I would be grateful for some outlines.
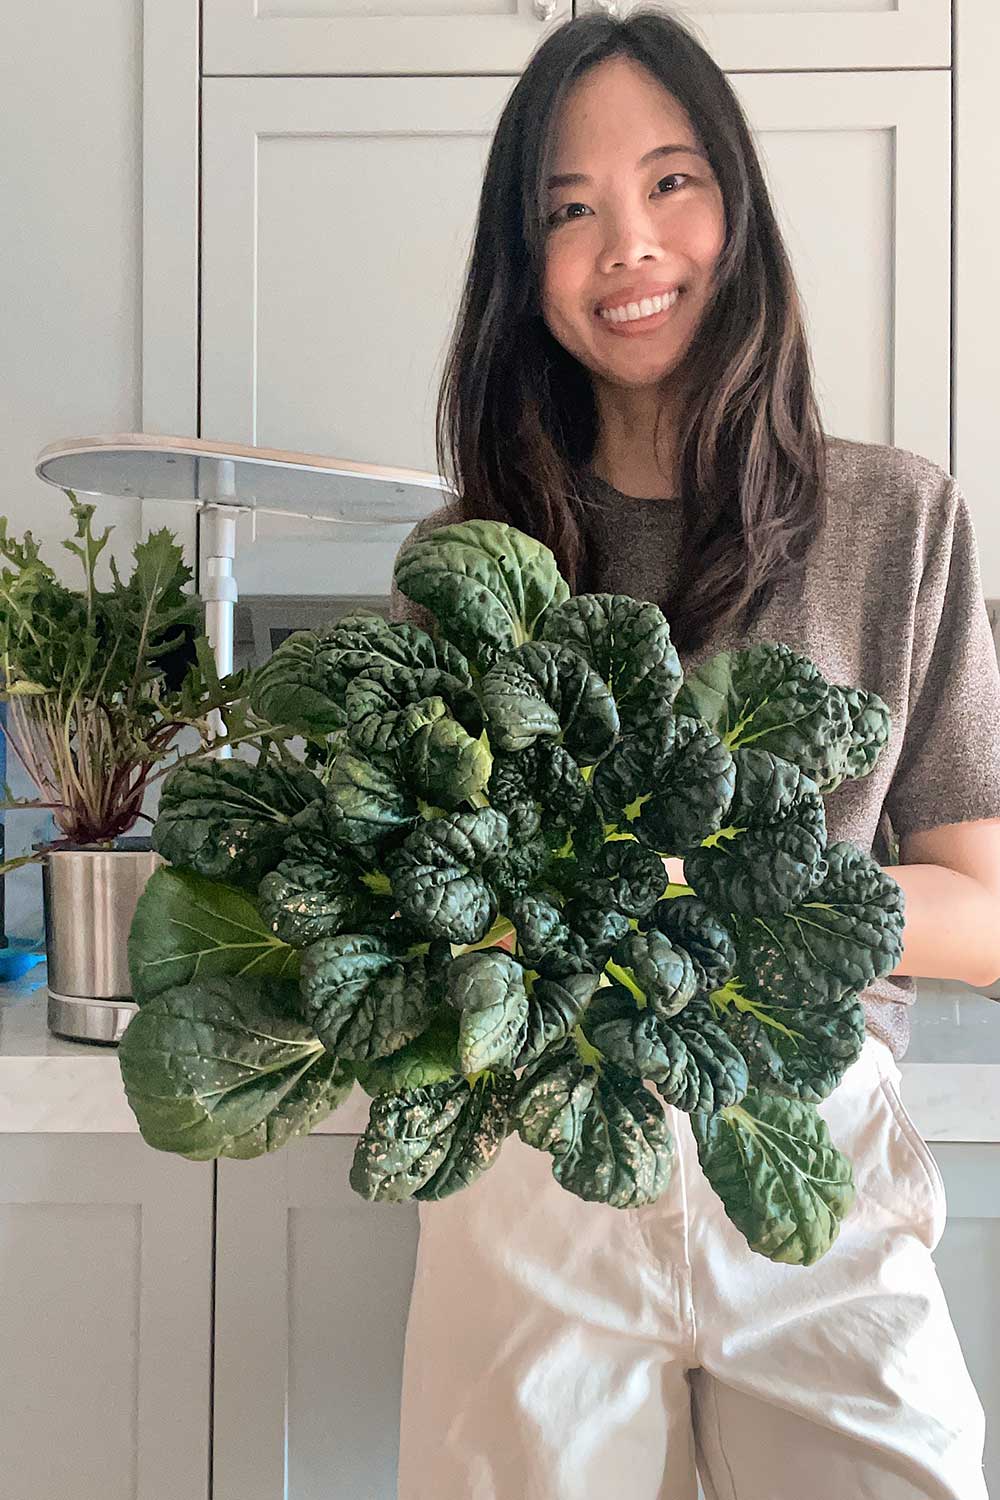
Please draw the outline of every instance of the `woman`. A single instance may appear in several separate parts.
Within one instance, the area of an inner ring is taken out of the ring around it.
[[[890,705],[894,733],[873,770],[827,795],[827,835],[871,851],[883,813],[898,836],[943,823],[1000,816],[1000,682],[967,506],[953,478],[919,454],[831,437],[821,430],[795,286],[747,125],[722,72],[685,29],[662,11],[621,20],[595,13],[565,23],[538,50],[509,98],[491,149],[462,305],[438,409],[439,462],[461,497],[414,532],[475,515],[508,521],[550,545],[573,589],[627,593],[662,604],[685,671],[726,647],[781,640],[810,656],[829,680],[872,688]],[[914,980],[897,974],[863,992],[867,1034],[862,1054],[820,1109],[836,1145],[853,1160],[857,1199],[832,1249],[812,1268],[776,1264],[750,1251],[701,1174],[687,1115],[667,1107],[678,1151],[671,1185],[656,1203],[629,1211],[580,1200],[554,1182],[550,1158],[510,1135],[492,1166],[472,1187],[420,1208],[421,1233],[404,1367],[398,1500],[695,1500],[698,1475],[712,1500],[981,1499],[984,1422],[932,1261],[947,1213],[940,1173],[898,1097]],[[430,626],[427,614],[395,592],[393,616]]]

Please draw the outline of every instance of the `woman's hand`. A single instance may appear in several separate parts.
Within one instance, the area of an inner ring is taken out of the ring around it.
[[[672,884],[687,885],[684,870],[683,860],[675,857],[661,857],[662,861],[666,871],[668,879]]]

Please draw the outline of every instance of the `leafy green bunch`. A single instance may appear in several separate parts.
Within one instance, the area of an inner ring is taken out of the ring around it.
[[[373,1102],[349,1172],[352,1187],[370,1201],[438,1200],[478,1180],[511,1134],[550,1156],[556,1181],[580,1198],[627,1208],[654,1202],[669,1184],[675,1147],[664,1105],[688,1114],[703,1172],[753,1251],[780,1262],[811,1264],[830,1247],[855,1194],[851,1169],[817,1110],[861,1052],[865,1032],[859,991],[900,961],[903,891],[852,843],[827,843],[823,794],[870,771],[889,736],[889,710],[873,692],[828,683],[811,660],[776,642],[720,653],[684,678],[665,617],[653,604],[610,593],[571,597],[549,550],[508,525],[476,521],[442,527],[406,547],[395,565],[400,591],[434,614],[436,634],[363,613],[287,639],[255,676],[250,698],[264,718],[296,728],[321,770],[261,757],[177,770],[165,783],[153,842],[169,862],[146,886],[130,936],[130,961],[138,1010],[119,1045],[125,1091],[148,1143],[196,1159],[255,1156],[306,1132],[359,1082]],[[681,857],[686,884],[670,883],[664,861]]]
[[[40,547],[29,530],[20,540],[8,535],[6,516],[0,521],[0,654],[8,741],[41,793],[40,799],[16,799],[5,786],[3,808],[48,807],[64,837],[53,846],[108,842],[136,825],[148,786],[180,760],[175,741],[186,726],[208,738],[211,712],[218,709],[227,733],[234,736],[246,683],[238,675],[219,681],[208,643],[200,631],[200,600],[185,589],[192,576],[172,535],[164,528],[134,546],[134,571],[125,582],[111,559],[112,588],[99,590],[95,573],[112,528],[96,536],[91,528],[95,507],[78,501],[73,491],[66,490],[77,532],[61,544],[82,563],[83,587],[68,588],[40,555]],[[5,862],[0,874],[42,856],[37,852]]]

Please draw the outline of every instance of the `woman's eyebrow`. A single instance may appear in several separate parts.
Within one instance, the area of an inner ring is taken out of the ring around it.
[[[659,146],[644,154],[637,163],[637,171],[653,160],[675,154],[692,154],[708,160],[706,153],[697,146],[673,143]],[[583,185],[590,183],[592,179],[582,173],[562,173],[547,178],[546,189],[550,191],[564,186]]]

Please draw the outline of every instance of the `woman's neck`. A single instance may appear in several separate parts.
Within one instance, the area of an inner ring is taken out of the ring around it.
[[[634,498],[672,498],[678,493],[672,425],[669,412],[663,410],[663,394],[655,387],[632,390],[610,387],[598,387],[599,436],[591,463],[592,471],[613,488]],[[658,443],[655,439],[658,413],[659,417]]]

